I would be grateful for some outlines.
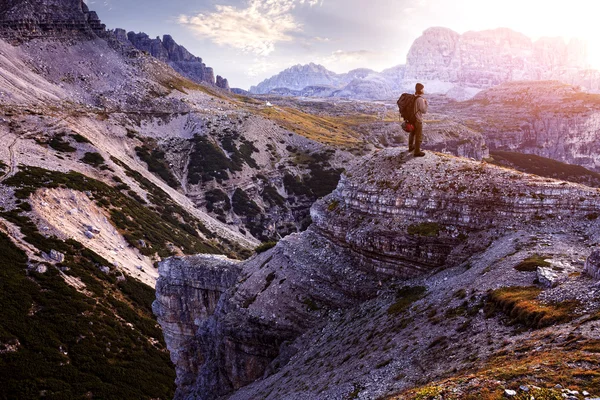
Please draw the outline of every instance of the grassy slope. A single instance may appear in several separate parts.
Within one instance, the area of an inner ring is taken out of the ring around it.
[[[157,398],[168,399],[173,397],[175,375],[162,339],[162,334],[151,313],[151,302],[154,298],[153,289],[131,278],[119,283],[114,270],[107,274],[99,270],[100,265],[109,265],[106,261],[74,241],[65,242],[51,238],[45,238],[34,230],[25,217],[22,223],[28,241],[45,250],[56,249],[66,254],[64,262],[56,267],[47,264],[48,272],[40,273],[28,268],[26,255],[14,245],[6,235],[0,234],[0,306],[0,399],[78,398],[129,399]],[[59,266],[67,276],[79,278],[86,286],[86,294],[79,292],[64,282]],[[11,346],[17,351],[6,351]]]

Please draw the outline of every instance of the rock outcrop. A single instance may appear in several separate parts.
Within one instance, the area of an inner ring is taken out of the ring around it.
[[[591,170],[600,171],[600,142],[599,138],[600,120],[600,97],[596,94],[585,93],[579,88],[556,81],[543,81],[541,82],[509,82],[481,92],[470,101],[441,106],[440,112],[449,115],[453,115],[465,121],[468,126],[481,133],[490,149],[530,153],[570,164],[580,165]]]
[[[216,86],[225,90],[230,91],[230,87],[227,79],[224,78],[219,75],[217,75],[216,80]]]
[[[177,378],[177,386],[184,387],[193,383],[205,359],[194,341],[200,322],[207,319],[215,312],[220,296],[237,281],[240,270],[237,263],[218,256],[194,256],[186,259],[174,258],[161,263],[160,272],[162,278],[158,284],[157,300],[154,304],[153,310],[160,320],[172,359],[178,373]],[[202,266],[201,270],[198,265]]]
[[[595,249],[587,259],[585,263],[585,271],[588,275],[597,280],[600,280],[600,251]]]
[[[197,328],[194,337],[186,335],[184,341],[172,334],[182,310],[192,310],[207,294],[206,288],[194,282],[212,280],[214,263],[211,258],[200,257],[169,260],[162,264],[154,309],[167,332],[166,339],[178,368],[178,399],[212,399],[227,395],[257,380],[277,373],[300,352],[306,351],[306,343],[297,338],[308,332],[319,333],[329,315],[341,313],[377,296],[383,283],[393,277],[415,277],[457,265],[485,250],[498,235],[521,230],[536,231],[559,223],[566,229],[578,226],[588,213],[600,211],[600,194],[596,189],[539,178],[473,161],[432,153],[419,160],[397,150],[384,150],[347,172],[334,192],[315,204],[311,213],[314,223],[308,231],[286,237],[275,248],[235,266],[240,268],[239,276],[209,308],[202,304],[195,315]],[[172,264],[183,265],[187,275],[173,273]],[[305,396],[317,398],[311,389],[303,388]],[[238,398],[258,396],[246,393]],[[196,355],[194,360],[186,359],[191,353]],[[188,311],[183,313],[185,321],[189,320]],[[184,329],[196,328],[188,323]],[[206,316],[208,309],[215,311]]]
[[[185,47],[178,45],[170,35],[164,35],[162,39],[158,37],[153,39],[143,32],[138,33],[130,32],[127,35],[128,39],[137,50],[145,51],[154,57],[170,65],[171,67],[184,76],[198,83],[203,82],[213,85],[216,85],[214,72],[212,68],[208,67],[203,63],[202,59],[191,54]]]
[[[3,0],[0,4],[0,37],[8,41],[17,43],[36,38],[65,38],[78,37],[82,35],[88,37],[105,36],[105,26],[94,11],[90,11],[85,3],[81,0],[33,0],[29,1],[17,0]]]
[[[504,82],[526,80],[530,81],[556,79],[571,84],[584,85],[589,90],[594,90],[598,87],[596,82],[584,82],[580,75],[588,69],[588,56],[586,43],[574,38],[566,44],[562,38],[541,38],[535,41],[520,33],[504,28],[482,31],[471,31],[461,35],[449,29],[436,27],[428,29],[413,44],[408,54],[403,84],[408,87],[419,81],[425,81],[431,91],[438,91],[451,84],[464,88],[475,89],[489,88]]]

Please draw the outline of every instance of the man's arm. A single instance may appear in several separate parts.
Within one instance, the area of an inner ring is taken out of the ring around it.
[[[418,107],[419,111],[423,114],[426,114],[428,109],[428,104],[427,100],[421,97],[419,97],[418,100]]]

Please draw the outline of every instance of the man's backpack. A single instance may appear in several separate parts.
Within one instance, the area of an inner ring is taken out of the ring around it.
[[[415,104],[417,96],[407,93],[403,93],[400,97],[397,102],[401,116],[404,120],[409,122],[413,124],[416,120],[415,111]]]

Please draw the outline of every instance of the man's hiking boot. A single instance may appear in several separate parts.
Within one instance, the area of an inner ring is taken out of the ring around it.
[[[409,153],[414,151],[414,147],[409,147],[408,150]]]
[[[425,153],[421,151],[416,152],[414,153],[414,157],[421,157],[425,156]]]

